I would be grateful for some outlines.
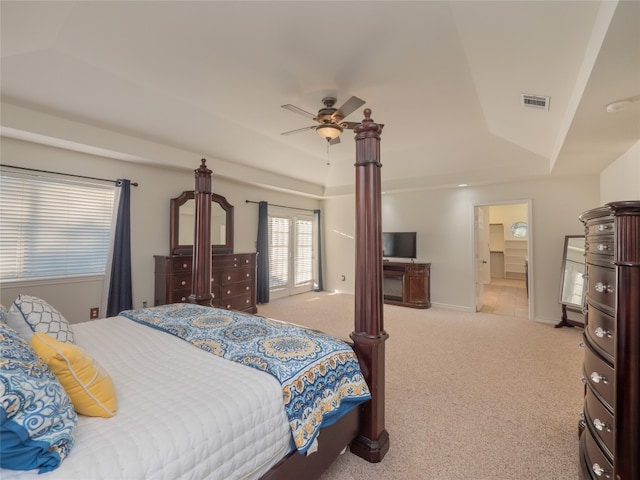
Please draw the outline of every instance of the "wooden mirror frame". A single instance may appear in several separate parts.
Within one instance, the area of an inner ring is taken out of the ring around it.
[[[193,255],[193,245],[180,244],[179,236],[180,228],[179,216],[180,206],[184,205],[188,200],[195,200],[194,190],[182,192],[180,196],[171,199],[170,204],[170,251],[172,255]],[[212,244],[212,253],[233,253],[234,225],[234,207],[223,196],[213,193],[211,195],[212,202],[218,203],[226,214],[225,225],[226,234],[225,243],[221,244]]]
[[[568,318],[568,311],[582,313],[584,305],[586,292],[586,281],[583,285],[583,290],[581,293],[581,299],[580,303],[572,302],[564,298],[567,267],[568,261],[583,265],[582,276],[585,272],[585,263],[583,258],[581,262],[569,259],[569,249],[571,241],[579,238],[582,249],[582,255],[584,258],[585,247],[585,235],[567,235],[564,240],[563,257],[561,267],[561,278],[559,292],[559,302],[562,306],[562,313],[561,322],[555,327],[568,326],[584,326],[583,322],[579,320],[573,320]]]

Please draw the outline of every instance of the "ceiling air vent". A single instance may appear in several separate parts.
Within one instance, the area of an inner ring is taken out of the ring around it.
[[[525,107],[541,109],[545,110],[549,110],[550,97],[536,95],[526,94],[521,94],[521,104]]]

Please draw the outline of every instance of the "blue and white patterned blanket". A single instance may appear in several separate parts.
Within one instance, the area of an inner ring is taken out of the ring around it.
[[[191,304],[171,304],[161,306],[121,312],[120,315],[179,337],[202,349],[219,356],[272,374],[282,385],[284,405],[296,447],[300,453],[306,452],[313,442],[322,427],[332,424],[341,416],[355,406],[372,398],[359,366],[357,357],[349,345],[328,335],[283,322],[243,313]]]

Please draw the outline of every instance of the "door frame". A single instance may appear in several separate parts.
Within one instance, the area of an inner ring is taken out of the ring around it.
[[[534,232],[532,203],[532,199],[518,199],[512,200],[473,203],[471,211],[471,220],[473,227],[472,250],[473,274],[472,279],[473,283],[472,287],[473,295],[473,307],[476,311],[478,284],[481,279],[481,272],[478,268],[476,258],[478,254],[478,234],[476,220],[478,208],[483,207],[514,205],[526,205],[527,209],[527,217],[526,221],[528,225],[527,248],[528,267],[525,281],[528,286],[528,319],[531,320],[535,318],[534,306],[535,302],[534,283],[532,280],[534,277],[533,245],[534,241]]]

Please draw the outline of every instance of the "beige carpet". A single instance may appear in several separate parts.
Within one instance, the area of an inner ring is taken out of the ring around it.
[[[538,479],[573,480],[578,478],[578,455],[577,426],[582,404],[581,363],[583,354],[579,346],[582,330],[577,328],[558,329],[521,318],[462,312],[437,307],[421,310],[385,305],[384,310],[385,327],[390,336],[386,344],[386,427],[390,436],[390,450],[381,463],[371,464],[348,452],[341,456],[323,476],[321,480],[427,479],[432,480],[533,480]],[[353,295],[321,293],[305,293],[258,306],[258,314],[305,325],[347,339],[353,328]]]

